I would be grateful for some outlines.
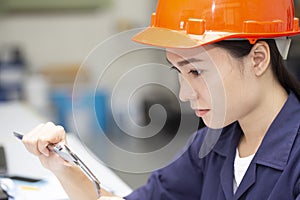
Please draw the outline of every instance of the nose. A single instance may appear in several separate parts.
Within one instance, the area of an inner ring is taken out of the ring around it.
[[[179,95],[180,100],[184,102],[196,99],[197,98],[197,94],[195,90],[193,88],[191,84],[183,78],[181,77],[179,77],[180,88]]]

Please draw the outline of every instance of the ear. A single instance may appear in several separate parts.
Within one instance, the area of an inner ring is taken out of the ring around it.
[[[252,48],[250,53],[252,64],[253,62],[253,69],[256,76],[262,76],[267,70],[270,64],[270,49],[268,44],[264,41],[258,41]]]

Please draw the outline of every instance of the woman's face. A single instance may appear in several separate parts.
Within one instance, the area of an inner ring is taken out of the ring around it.
[[[167,49],[167,58],[172,64],[174,69],[176,69],[179,73],[180,91],[179,96],[182,101],[189,101],[191,107],[195,112],[198,117],[201,117],[206,125],[211,128],[221,128],[231,123],[244,117],[255,106],[253,92],[255,86],[252,87],[250,83],[253,78],[250,67],[247,67],[247,59],[238,59],[233,57],[225,50],[208,44],[207,46],[190,49]]]

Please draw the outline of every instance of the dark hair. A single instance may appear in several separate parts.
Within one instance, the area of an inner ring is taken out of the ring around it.
[[[264,41],[269,45],[270,51],[271,66],[273,73],[279,82],[282,86],[288,92],[292,90],[300,101],[300,84],[298,80],[287,70],[284,64],[283,59],[277,47],[276,43],[274,39],[264,39],[259,41]],[[216,46],[222,48],[230,52],[231,55],[237,58],[241,58],[249,54],[253,46],[254,45],[250,44],[248,40],[224,40],[226,41],[221,41],[213,44]]]

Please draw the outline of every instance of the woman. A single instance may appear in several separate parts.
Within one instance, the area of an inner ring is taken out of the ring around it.
[[[300,85],[284,68],[282,57],[286,57],[286,50],[289,44],[289,40],[281,37],[300,33],[296,18],[294,18],[292,1],[283,1],[271,7],[272,1],[223,1],[219,4],[208,0],[191,0],[187,1],[173,0],[159,0],[157,12],[152,19],[152,26],[133,38],[137,42],[167,47],[167,59],[179,73],[180,89],[180,100],[189,102],[196,115],[202,118],[207,127],[197,131],[190,144],[181,156],[169,165],[153,173],[146,185],[137,189],[125,199],[186,199],[190,200],[203,199],[300,199],[300,118]],[[49,169],[57,176],[71,199],[96,199],[93,185],[80,170],[49,152],[46,147],[50,143],[65,142],[65,133],[62,127],[47,123],[35,128],[23,137],[24,144],[31,153],[38,155],[44,166]],[[202,147],[206,145],[207,138],[213,137],[220,132],[220,138],[203,153]],[[102,190],[103,196],[111,195]]]

